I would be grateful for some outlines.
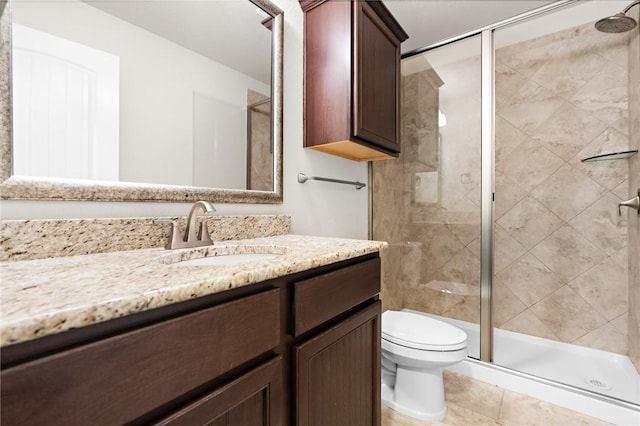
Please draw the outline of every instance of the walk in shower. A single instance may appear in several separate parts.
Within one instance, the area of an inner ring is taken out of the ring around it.
[[[405,55],[402,64],[402,154],[398,160],[372,163],[372,238],[390,241],[383,265],[383,309],[409,309],[443,318],[465,329],[469,335],[469,353],[471,357],[617,401],[628,407],[640,406],[640,294],[638,222],[635,210],[623,209],[619,217],[617,204],[636,195],[640,178],[640,164],[637,153],[640,136],[640,68],[638,27],[621,29],[640,17],[640,6],[623,1],[563,1],[516,18]],[[606,34],[596,29],[594,23],[622,11],[626,13],[605,25]]]

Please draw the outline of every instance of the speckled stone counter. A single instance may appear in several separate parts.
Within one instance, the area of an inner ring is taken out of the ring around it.
[[[0,297],[0,346],[5,346],[128,315],[310,269],[382,250],[387,245],[383,242],[289,235],[280,235],[271,237],[243,240],[225,241],[209,248],[176,250],[148,249],[0,263],[1,292]],[[204,255],[206,250],[208,255],[238,253],[278,253],[277,257],[241,264],[198,266],[181,266],[177,261]]]
[[[186,225],[186,217],[170,218],[159,218],[68,219],[60,220],[24,220],[0,222],[0,261],[11,261],[41,259],[64,256],[70,256],[160,247],[164,247],[169,238],[172,222],[177,221],[182,233]],[[215,241],[265,237],[289,233],[291,220],[287,215],[218,215],[205,218],[211,238]]]

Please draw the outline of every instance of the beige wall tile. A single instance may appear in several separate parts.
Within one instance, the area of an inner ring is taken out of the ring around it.
[[[462,301],[443,313],[443,315],[452,318],[477,324],[480,322],[480,300],[479,296],[464,296]]]
[[[564,160],[567,161],[575,156],[587,146],[607,128],[607,124],[599,120],[596,115],[589,113],[578,108],[570,103],[565,101],[560,109],[541,125],[531,137],[536,141]],[[500,128],[495,131],[499,132]]]
[[[459,285],[460,284],[433,280],[426,283],[415,286],[406,287],[404,291],[403,306],[410,309],[442,315],[452,307],[462,301],[467,291],[458,291]]]
[[[628,350],[627,341],[627,336],[618,331],[616,327],[610,323],[607,323],[576,340],[572,343],[582,346],[584,346],[615,353],[626,355]]]
[[[563,283],[569,282],[595,265],[604,260],[607,256],[602,250],[598,248],[583,237],[573,228],[567,225],[561,228],[531,250],[531,253],[560,278]]]
[[[503,108],[527,82],[527,78],[509,66],[502,62],[499,52],[496,56],[495,72],[496,74],[495,84],[496,100],[496,108],[499,109]]]
[[[496,55],[496,61],[503,64],[523,75],[529,80],[535,75],[548,59],[553,51],[550,47],[550,43],[554,43],[554,36],[545,36],[521,43],[513,44],[497,50]],[[497,38],[501,35],[498,33]]]
[[[527,309],[500,327],[500,328],[516,332],[554,340],[560,340],[560,338],[547,328],[545,324],[541,321],[532,313],[530,309]]]
[[[479,286],[480,282],[480,260],[475,256],[471,250],[464,248],[459,252],[437,272],[435,278],[440,280],[458,282]]]
[[[564,221],[538,201],[532,197],[526,197],[500,218],[497,222],[503,228],[526,248],[530,249],[562,226]]]
[[[539,68],[531,78],[534,81],[558,95],[568,99],[589,82],[602,68],[606,66],[608,61],[600,56],[592,49],[584,49],[566,42],[569,40],[562,40],[544,47],[548,52],[546,60],[541,61]]]
[[[586,111],[597,113],[599,118],[608,124],[612,124],[624,116],[624,112],[628,107],[628,69],[611,63],[605,67],[570,99],[573,104]]]
[[[621,201],[626,200],[629,192],[630,183],[629,185],[629,180],[628,178],[611,191],[611,193],[618,197],[620,202]]]
[[[575,230],[581,233],[584,237],[609,255],[626,248],[628,244],[626,217],[617,217],[616,206],[619,201],[617,197],[610,193],[605,193],[601,198],[577,216],[572,219],[569,223]],[[623,276],[626,282],[626,270]]]
[[[515,181],[525,190],[530,191],[539,185],[560,168],[564,162],[561,159],[539,144],[529,138],[522,143],[510,154],[506,158],[504,162],[496,164],[496,170],[510,179]]]
[[[521,130],[530,136],[538,127],[561,107],[563,103],[563,99],[549,90],[530,80],[528,80],[515,94],[515,95],[500,108],[497,111],[499,115]]]
[[[560,338],[563,342],[572,342],[608,322],[602,315],[594,312],[592,307],[580,297],[568,286],[564,286],[530,308],[531,312],[551,331]]]
[[[498,169],[495,174],[495,185],[496,197],[494,205],[494,218],[498,220],[521,200],[527,196],[528,194],[527,190],[511,177],[507,176]]]
[[[628,328],[629,314],[627,311],[626,313],[611,321],[610,322],[622,335],[627,336],[628,336]]]
[[[628,311],[628,290],[627,271],[619,266],[613,259],[607,258],[602,262],[589,270],[572,281],[568,285],[597,311],[609,321],[613,320]]]
[[[498,115],[495,122],[496,129],[495,134],[495,154],[497,162],[505,159],[507,155],[511,153],[521,143],[526,139],[527,135]]]
[[[570,220],[600,198],[605,193],[605,188],[589,178],[583,173],[567,164],[560,168],[544,182],[535,188],[532,192],[532,196],[561,218],[566,221]]]
[[[500,328],[512,319],[526,310],[527,306],[504,284],[498,279],[494,279],[492,291],[493,305],[493,322],[494,326]]]
[[[496,224],[494,228],[494,273],[498,273],[507,267],[518,258],[524,254],[525,254],[526,250],[522,245],[498,224]],[[478,245],[478,253],[474,252],[478,258],[480,256],[480,248]]]
[[[630,242],[627,247],[621,249],[611,254],[611,258],[624,268],[624,267],[628,267],[630,259],[629,258],[629,254],[632,249],[632,245]],[[631,277],[628,278],[631,280]]]
[[[629,135],[629,128],[630,124],[629,119],[629,114],[628,110],[622,112],[622,116],[620,119],[613,123],[611,125],[612,128],[622,133],[628,137]]]
[[[528,307],[538,302],[563,286],[561,279],[557,276],[547,267],[535,257],[528,253],[497,275],[497,278],[518,297],[518,299]]]

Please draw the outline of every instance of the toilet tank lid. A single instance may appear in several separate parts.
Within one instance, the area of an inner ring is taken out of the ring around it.
[[[411,347],[424,347],[428,346],[430,350],[453,350],[452,346],[458,348],[466,346],[467,334],[459,328],[434,318],[427,316],[409,312],[393,311],[385,311],[382,316],[382,337],[392,342],[402,345],[404,344]]]

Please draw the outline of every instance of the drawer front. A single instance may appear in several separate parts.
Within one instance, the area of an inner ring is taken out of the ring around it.
[[[279,290],[274,289],[83,346],[10,368],[2,371],[2,404],[1,411],[3,424],[121,424],[131,421],[234,368],[247,361],[276,347],[280,340],[280,303]]]
[[[295,283],[294,292],[294,329],[295,335],[299,335],[329,320],[374,296],[380,292],[380,258],[375,258],[358,264],[302,281]]]

